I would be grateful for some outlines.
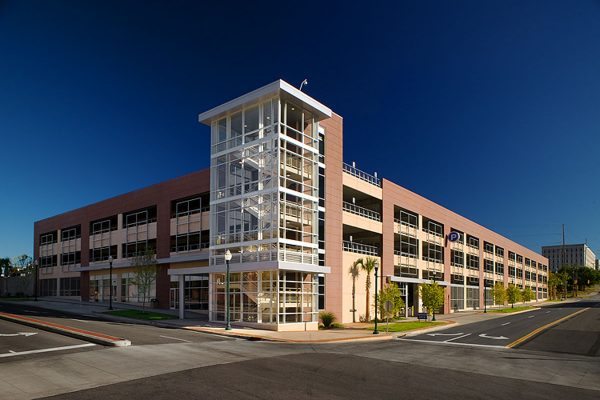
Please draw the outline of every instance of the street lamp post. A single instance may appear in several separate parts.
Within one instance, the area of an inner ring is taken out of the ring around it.
[[[232,259],[232,255],[229,249],[227,249],[224,256],[226,263],[226,295],[225,299],[226,307],[226,326],[225,330],[232,330],[230,319],[230,260]]]
[[[378,320],[377,316],[378,306],[378,265],[376,264],[374,268],[375,268],[375,314],[374,329],[373,334],[379,334],[378,327]]]
[[[113,310],[112,302],[113,298],[113,283],[112,276],[113,262],[113,258],[111,254],[108,259],[109,263],[109,310]]]
[[[36,259],[33,264],[34,266],[35,277],[34,290],[34,301],[38,301],[38,265],[39,267],[38,259]]]

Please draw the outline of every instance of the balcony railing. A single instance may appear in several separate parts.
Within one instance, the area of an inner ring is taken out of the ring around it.
[[[356,242],[347,241],[343,241],[343,250],[345,251],[374,256],[379,256],[379,248],[376,246],[369,245]]]
[[[353,166],[343,162],[343,170],[351,175],[374,185],[381,187],[381,180],[377,177],[373,175],[367,173],[358,169]]]
[[[359,206],[355,204],[344,201],[343,204],[343,210],[372,220],[380,222],[381,220],[381,216],[378,212]]]

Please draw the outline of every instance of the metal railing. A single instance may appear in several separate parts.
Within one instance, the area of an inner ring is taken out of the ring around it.
[[[375,221],[381,222],[381,216],[378,212],[359,206],[355,204],[344,201],[343,204],[343,210]]]
[[[356,242],[347,241],[343,241],[343,250],[346,251],[362,254],[374,256],[379,256],[379,248],[376,246],[369,245]]]
[[[351,175],[374,185],[381,187],[381,179],[375,176],[360,170],[353,166],[343,162],[343,170]]]

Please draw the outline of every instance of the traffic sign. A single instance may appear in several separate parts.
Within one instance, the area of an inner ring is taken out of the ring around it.
[[[455,242],[459,240],[460,238],[460,234],[457,232],[453,231],[448,234],[448,241],[453,242]]]
[[[384,304],[384,309],[388,314],[392,312],[394,306],[392,301],[390,300],[386,300]]]

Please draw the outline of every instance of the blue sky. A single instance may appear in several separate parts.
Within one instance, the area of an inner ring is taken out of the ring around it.
[[[0,1],[0,257],[32,252],[32,221],[209,166],[208,129],[196,122],[198,113],[281,77],[294,85],[309,78],[305,91],[343,116],[345,160],[400,184],[533,249],[560,242],[561,223],[566,224],[567,242],[588,241],[594,250],[600,249],[600,150],[600,1],[405,1],[363,5],[310,2],[242,2],[228,6],[189,1]]]

